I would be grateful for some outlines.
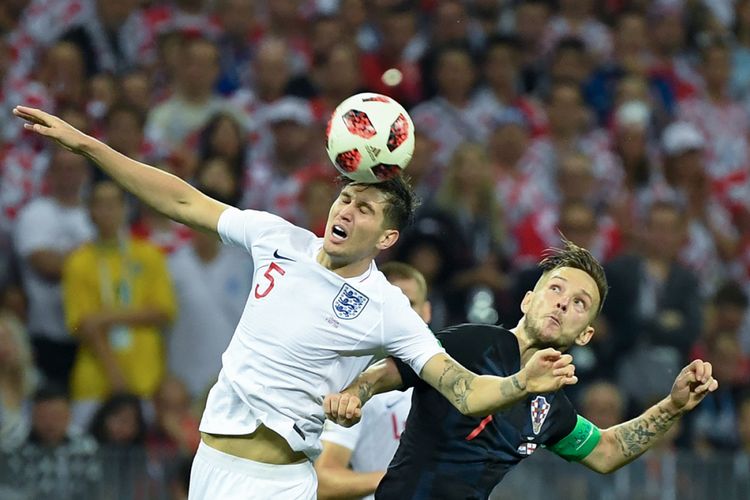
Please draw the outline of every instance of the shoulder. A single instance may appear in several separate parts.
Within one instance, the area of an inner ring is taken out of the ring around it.
[[[45,197],[41,197],[31,201],[21,210],[18,216],[18,225],[29,220],[33,219],[35,223],[37,218],[44,216],[52,215],[56,212],[54,206],[51,200]]]
[[[88,271],[95,268],[91,264],[94,260],[94,249],[92,243],[84,243],[72,252],[66,260],[65,263],[65,267],[78,269],[79,271],[88,273]]]
[[[458,325],[449,327],[441,330],[437,335],[445,347],[448,344],[463,344],[467,342],[490,345],[499,344],[497,345],[518,347],[517,339],[513,333],[505,328],[500,326],[474,323],[465,323]]]
[[[152,243],[146,240],[134,239],[130,243],[133,254],[138,258],[140,258],[146,261],[155,262],[161,262],[167,260],[161,249]]]

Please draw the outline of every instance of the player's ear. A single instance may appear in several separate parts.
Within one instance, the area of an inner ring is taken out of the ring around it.
[[[527,313],[533,297],[534,292],[532,291],[527,291],[521,303],[520,307],[523,314]]]
[[[398,240],[400,234],[398,230],[394,229],[386,229],[381,235],[381,237],[376,246],[381,251],[385,250],[393,246]]]
[[[423,304],[422,308],[422,312],[421,316],[425,323],[429,324],[432,318],[432,306],[430,301],[428,300]]]
[[[583,346],[587,344],[591,339],[595,331],[594,327],[589,325],[576,337],[575,342],[576,345]]]

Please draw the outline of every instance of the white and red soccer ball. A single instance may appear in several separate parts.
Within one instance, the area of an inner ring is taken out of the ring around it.
[[[395,100],[384,95],[373,93],[362,93],[347,98],[333,112],[326,131],[326,149],[329,157],[338,171],[345,176],[357,182],[374,183],[386,180],[400,174],[410,161],[414,150],[414,129],[413,122],[404,108]]]

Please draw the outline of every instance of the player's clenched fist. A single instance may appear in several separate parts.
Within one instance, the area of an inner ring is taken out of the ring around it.
[[[361,408],[362,404],[360,398],[354,395],[345,393],[327,395],[324,399],[323,405],[326,418],[336,423],[345,427],[350,427],[358,422],[361,418]]]
[[[683,411],[690,411],[705,398],[705,396],[714,391],[718,388],[718,382],[712,375],[712,367],[711,363],[700,360],[695,360],[683,368],[676,378],[670,393],[670,398],[673,404],[679,409]]]
[[[571,385],[577,383],[578,379],[575,375],[575,367],[572,363],[573,360],[571,354],[564,354],[552,348],[547,348],[536,352],[527,363],[521,371],[525,378],[526,390],[530,393],[543,393],[556,391],[566,385]]]

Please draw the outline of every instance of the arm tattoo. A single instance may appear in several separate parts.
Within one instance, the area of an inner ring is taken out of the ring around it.
[[[626,423],[622,424],[615,429],[615,436],[621,451],[625,458],[635,458],[644,452],[652,446],[654,442],[665,434],[679,417],[679,415],[669,413],[657,406],[655,414],[647,413]]]
[[[468,404],[467,400],[471,392],[471,385],[475,376],[469,372],[460,368],[451,360],[445,360],[445,365],[442,373],[438,381],[438,390],[450,400],[463,412],[468,412]]]
[[[371,382],[363,381],[358,384],[358,396],[362,404],[369,400],[372,396],[373,388]]]
[[[502,396],[507,399],[508,398],[516,398],[520,395],[517,393],[524,391],[526,388],[525,384],[522,384],[516,373],[508,379],[504,380],[500,387]]]

